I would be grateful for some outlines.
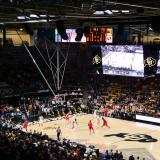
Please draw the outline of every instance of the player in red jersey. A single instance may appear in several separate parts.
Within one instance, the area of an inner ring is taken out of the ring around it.
[[[110,128],[110,127],[107,122],[107,120],[105,120],[102,116],[103,123],[102,127],[106,126],[106,127]]]
[[[68,122],[70,118],[70,112],[68,112],[65,116],[65,118]]]
[[[23,124],[23,126],[26,130],[27,132],[28,125],[28,121],[26,119]]]
[[[65,119],[68,123],[66,124],[69,124],[70,120],[70,112],[69,112],[65,115]]]
[[[94,132],[92,133],[96,133],[94,131],[93,125],[91,121],[91,119],[88,124],[89,130],[90,135],[91,134],[91,130]]]
[[[108,114],[108,108],[106,106],[103,110],[104,114],[104,116],[107,116]]]

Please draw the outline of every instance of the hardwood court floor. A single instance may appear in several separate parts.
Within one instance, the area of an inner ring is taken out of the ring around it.
[[[72,129],[72,123],[67,124],[66,120],[65,119],[47,122],[43,123],[43,126],[39,126],[39,124],[30,125],[27,130],[32,130],[41,131],[46,134],[50,137],[55,139],[56,137],[56,132],[55,128],[60,125],[62,132],[62,138],[70,139],[72,141],[78,142],[87,145],[94,145],[98,148],[99,148],[101,152],[103,152],[107,149],[111,150],[110,149],[122,151],[124,153],[125,157],[127,157],[131,154],[139,156],[143,158],[144,158],[145,156],[146,160],[160,160],[160,126],[151,125],[142,123],[128,121],[111,118],[106,117],[107,121],[111,128],[109,130],[107,127],[103,127],[105,128],[94,126],[95,130],[95,134],[89,134],[88,127],[87,125],[89,120],[92,120],[94,125],[94,119],[93,115],[89,114],[91,115],[86,115],[78,116],[77,118],[78,122],[78,126],[74,129]],[[102,126],[102,122],[101,120],[101,124]]]

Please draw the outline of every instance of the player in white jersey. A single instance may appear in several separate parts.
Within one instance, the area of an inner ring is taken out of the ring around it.
[[[100,122],[101,116],[100,113],[98,116],[97,114],[96,121],[96,126],[99,127],[100,126]]]
[[[43,122],[44,118],[42,115],[39,117],[39,126],[43,126]]]
[[[97,112],[99,111],[95,109],[93,114],[94,116],[95,119],[97,116]]]
[[[77,125],[77,114],[76,112],[72,118],[72,129],[74,129]]]

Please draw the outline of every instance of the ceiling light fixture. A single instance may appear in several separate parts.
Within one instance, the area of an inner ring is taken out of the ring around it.
[[[112,10],[113,13],[118,13],[120,11],[118,10]]]
[[[55,18],[57,16],[53,15],[49,15],[50,18]]]
[[[42,18],[46,18],[48,16],[46,15],[38,15]]]
[[[125,13],[129,13],[131,11],[127,10],[123,10],[120,12]]]
[[[30,18],[39,18],[39,16],[35,14],[30,14]]]
[[[31,19],[29,17],[25,16],[17,16],[17,19],[22,20]]]
[[[96,11],[92,14],[97,15],[104,15],[104,11]]]
[[[41,22],[47,22],[47,20],[28,20],[30,21],[25,21],[31,23],[35,23],[38,22],[36,23]]]
[[[105,10],[104,12],[110,15],[112,15],[114,13],[110,10]]]

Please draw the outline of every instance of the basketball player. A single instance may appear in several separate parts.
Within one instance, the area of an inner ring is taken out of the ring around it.
[[[91,135],[91,131],[93,131],[93,133],[95,133],[94,130],[93,125],[91,119],[88,124],[89,130],[90,135]]]
[[[27,131],[28,125],[28,120],[25,120],[23,124],[23,128]]]
[[[74,129],[76,124],[77,127],[77,113],[75,113],[75,114],[72,118],[72,129]]]
[[[110,127],[107,122],[107,120],[105,120],[102,116],[103,123],[102,127],[106,126],[106,127],[110,128]]]
[[[69,112],[65,115],[65,118],[68,122],[70,119],[70,112]]]
[[[97,115],[96,120],[96,126],[99,127],[100,125],[100,121],[101,115],[99,115],[101,114]]]
[[[39,117],[39,126],[43,126],[43,121],[44,119],[42,115]]]
[[[107,116],[108,114],[108,108],[106,106],[103,110],[104,116]]]
[[[74,127],[77,126],[77,119],[74,119],[72,122],[72,129],[76,128]]]
[[[68,125],[70,121],[70,112],[69,112],[65,115],[65,119],[67,123]]]
[[[97,112],[99,111],[95,109],[93,114],[94,116],[95,119],[97,116]]]

